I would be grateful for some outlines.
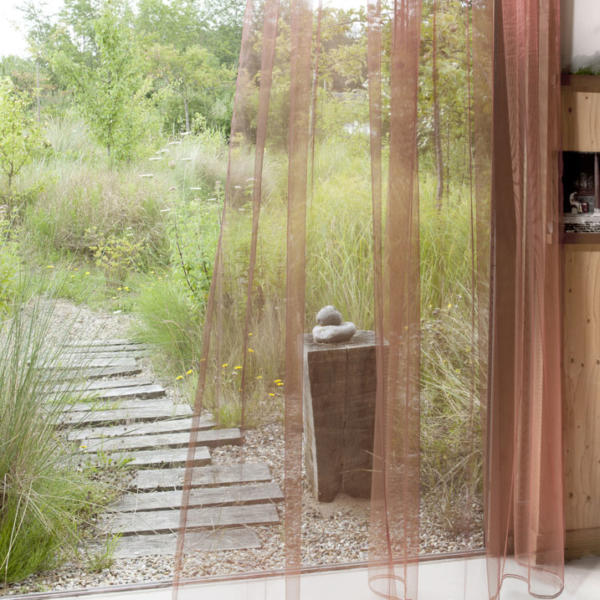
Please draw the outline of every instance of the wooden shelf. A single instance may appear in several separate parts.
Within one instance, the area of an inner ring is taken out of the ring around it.
[[[563,234],[562,243],[565,244],[583,244],[591,246],[590,250],[600,251],[600,233],[590,233],[570,232],[566,232]]]

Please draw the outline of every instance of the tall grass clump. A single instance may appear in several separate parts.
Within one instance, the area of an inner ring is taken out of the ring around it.
[[[25,295],[16,299],[11,317],[0,322],[0,335],[3,351],[0,361],[0,583],[8,583],[20,580],[32,573],[54,565],[63,555],[76,552],[81,525],[90,509],[89,494],[93,494],[93,489],[82,472],[74,468],[70,451],[56,427],[62,406],[71,396],[68,389],[53,394],[54,383],[46,370],[64,359],[59,347],[51,345],[48,340],[56,337],[51,330],[51,302],[42,300],[25,303]]]
[[[19,286],[20,257],[18,250],[18,244],[15,238],[10,217],[0,212],[0,319],[6,313],[10,306],[12,300],[17,293]]]
[[[51,151],[50,155],[61,161],[83,163],[88,162],[96,164],[104,160],[105,152],[97,143],[91,135],[87,126],[81,118],[68,111],[63,115],[49,117],[45,125],[45,136]]]
[[[128,267],[147,268],[149,264],[164,258],[168,244],[163,211],[169,209],[170,199],[167,190],[159,188],[153,183],[139,178],[138,173],[133,170],[114,171],[97,167],[72,163],[55,163],[46,173],[46,182],[35,203],[26,210],[23,227],[29,235],[29,241],[32,246],[45,253],[49,251],[73,255],[94,260],[101,256],[122,254],[124,262],[131,261]]]
[[[468,187],[457,188],[441,211],[435,208],[435,180],[432,175],[421,179],[421,300],[422,312],[421,376],[421,480],[424,493],[434,503],[443,525],[457,532],[467,530],[472,524],[473,506],[481,502],[482,480],[482,433],[480,393],[485,384],[477,379],[485,370],[486,357],[479,356],[480,336],[488,333],[480,330],[480,312],[487,309],[487,298],[475,298],[472,284],[471,213]]]

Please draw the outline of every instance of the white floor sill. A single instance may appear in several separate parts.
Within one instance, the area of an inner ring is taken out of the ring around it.
[[[419,600],[487,600],[487,590],[485,579],[485,560],[478,557],[421,563],[419,567]],[[281,577],[257,579],[195,584],[181,587],[177,600],[285,600],[285,580]],[[343,570],[306,574],[301,577],[301,600],[375,600],[379,598],[369,591],[367,583],[367,568]],[[566,565],[565,576],[565,589],[559,600],[600,600],[600,556],[571,562]],[[85,600],[172,600],[172,590],[168,588],[124,592],[107,593],[84,596]],[[509,580],[504,585],[501,600],[531,600],[523,583]],[[52,600],[61,600],[55,596]]]

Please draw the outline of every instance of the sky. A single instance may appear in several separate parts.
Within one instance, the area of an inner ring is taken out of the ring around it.
[[[28,55],[25,37],[25,32],[22,15],[18,8],[24,5],[24,0],[0,0],[0,57],[12,54],[24,57]],[[40,7],[45,7],[47,13],[55,13],[62,5],[62,0],[34,0],[34,4]]]

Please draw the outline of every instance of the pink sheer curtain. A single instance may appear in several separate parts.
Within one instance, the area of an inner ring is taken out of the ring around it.
[[[559,232],[559,130],[560,126],[559,1],[507,0],[495,4],[493,210],[493,296],[487,462],[486,536],[490,598],[498,598],[505,577],[516,577],[526,582],[530,593],[538,597],[554,597],[562,591],[564,549],[562,445],[561,340]]]
[[[532,594],[550,597],[561,590],[563,552],[558,239],[558,43],[559,19],[558,0],[475,0],[469,3],[456,2],[466,22],[469,172],[471,196],[470,256],[471,332],[471,411],[479,400],[485,431],[485,528],[490,599],[498,598],[504,577],[514,575],[527,580]],[[338,291],[318,289],[327,279],[316,281],[315,256],[320,250],[319,182],[328,167],[319,147],[328,141],[320,125],[326,119],[320,108],[322,50],[336,34],[324,6],[307,0],[248,2],[245,17],[220,238],[206,314],[203,349],[195,410],[196,420],[206,406],[217,412],[226,400],[239,402],[242,428],[249,425],[264,372],[272,378],[285,371],[284,448],[283,568],[287,600],[299,600],[302,568],[304,342],[315,312]],[[362,274],[368,288],[363,327],[375,330],[376,394],[369,527],[369,579],[371,590],[386,599],[417,600],[421,494],[420,449],[422,326],[420,287],[426,265],[421,258],[418,146],[419,69],[423,48],[422,0],[397,0],[383,8],[379,0],[369,0],[361,8],[366,11],[365,52],[367,142],[353,159],[367,167],[365,194],[356,179],[350,189],[328,187],[332,212],[349,203],[369,221],[369,258]],[[175,596],[185,573],[186,537],[197,433],[191,433],[176,561]],[[240,384],[222,379],[222,365],[240,364]],[[471,418],[467,441],[472,447],[481,444]],[[338,293],[339,300],[355,307],[353,294]]]

